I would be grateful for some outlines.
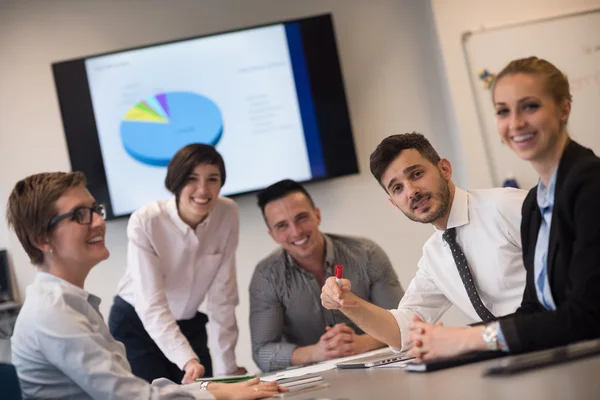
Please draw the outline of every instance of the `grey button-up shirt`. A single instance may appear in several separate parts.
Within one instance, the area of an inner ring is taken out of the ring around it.
[[[100,299],[78,287],[48,273],[39,272],[34,281],[27,289],[26,301],[19,314],[11,341],[12,349],[12,362],[16,367],[24,399],[52,399],[75,400],[104,399],[118,400],[143,399],[214,399],[210,392],[200,390],[199,383],[181,386],[164,379],[155,380],[152,385],[132,374],[123,345],[112,338],[99,310]]]
[[[326,331],[325,327],[344,322],[358,334],[364,333],[339,310],[326,310],[320,303],[321,285],[314,276],[297,266],[287,252],[279,248],[260,262],[255,269],[250,286],[250,322],[253,357],[258,366],[264,371],[271,371],[285,368],[291,365],[291,356],[296,347],[316,344]],[[353,293],[385,309],[396,308],[403,295],[403,290],[385,252],[375,243],[367,239],[336,235],[324,234],[326,250],[325,265],[326,278],[334,275],[334,265],[339,264],[344,265],[344,278],[351,280]]]

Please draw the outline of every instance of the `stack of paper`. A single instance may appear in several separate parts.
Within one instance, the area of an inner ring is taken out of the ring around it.
[[[327,383],[323,379],[321,375],[317,374],[306,374],[306,375],[295,377],[279,379],[276,382],[281,386],[288,388],[290,392],[294,392],[305,389],[312,388],[327,386]]]

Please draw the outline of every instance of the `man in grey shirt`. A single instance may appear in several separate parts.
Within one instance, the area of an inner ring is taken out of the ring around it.
[[[402,288],[387,256],[379,246],[367,239],[321,233],[319,227],[321,219],[320,212],[303,186],[291,180],[283,180],[272,185],[258,194],[258,203],[268,228],[268,233],[281,247],[259,262],[254,272],[250,286],[250,323],[254,361],[264,372],[366,352],[384,345],[361,330],[341,312],[323,309],[320,302],[321,287],[327,278],[333,276],[336,263],[344,266],[344,277],[353,283],[353,290],[381,307],[396,308],[403,294]]]

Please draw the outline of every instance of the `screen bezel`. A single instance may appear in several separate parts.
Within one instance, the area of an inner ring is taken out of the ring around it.
[[[203,38],[223,34],[282,24],[299,23],[310,87],[320,138],[326,172],[325,176],[304,181],[309,182],[320,181],[342,176],[359,173],[358,165],[333,23],[331,13],[312,17],[277,22],[208,34],[91,55],[75,59],[53,63],[52,67],[72,171],[82,171],[88,179],[88,189],[98,202],[107,205],[107,219],[125,218],[131,214],[114,215],[102,156],[85,64],[85,59]],[[257,189],[226,195],[230,198],[257,192]]]

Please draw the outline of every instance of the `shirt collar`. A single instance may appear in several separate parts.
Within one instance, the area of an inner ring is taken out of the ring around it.
[[[331,267],[334,263],[334,252],[333,243],[331,239],[326,234],[322,234],[324,238],[325,244],[325,266],[327,267]]]
[[[96,311],[100,312],[99,307],[101,302],[100,298],[69,282],[59,277],[49,273],[42,271],[38,271],[35,277],[34,282],[39,283],[45,283],[49,282],[58,284],[63,287],[67,289],[72,293],[79,296],[88,302]]]
[[[179,215],[175,195],[166,201],[166,209],[171,219],[174,223],[177,228],[184,234],[191,228],[183,221]]]
[[[331,239],[328,235],[318,232],[323,236],[324,240],[325,252],[325,262],[324,269],[328,270],[333,268],[335,255],[334,254],[334,250],[333,243]],[[301,268],[297,265],[292,257],[288,252],[284,250],[285,255],[288,265],[295,267],[301,271],[306,272]]]
[[[546,188],[541,180],[539,180],[537,188],[537,201],[539,209],[542,211],[546,208],[553,206],[554,202],[555,187],[556,183],[558,166],[554,171],[550,181],[547,188]]]
[[[178,210],[175,196],[174,196],[167,200],[166,207],[169,216],[179,230],[184,234],[192,229],[187,223],[182,220],[179,214]],[[211,216],[212,212],[197,226],[196,230],[197,229],[207,226]]]
[[[469,224],[469,214],[468,207],[469,205],[468,192],[460,188],[455,186],[455,191],[454,196],[449,215],[447,225],[447,229],[459,227],[465,225]]]

